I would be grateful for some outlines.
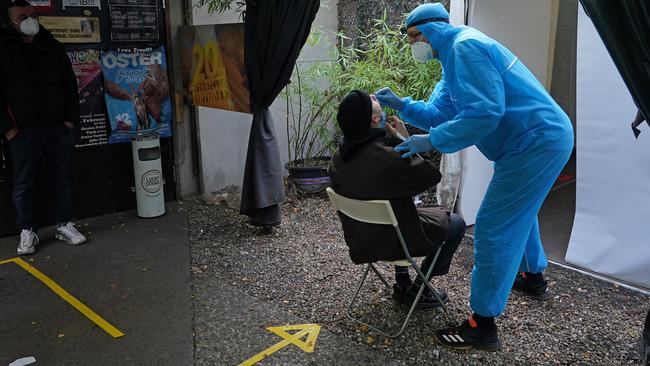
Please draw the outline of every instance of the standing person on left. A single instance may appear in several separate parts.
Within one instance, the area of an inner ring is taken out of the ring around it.
[[[79,99],[77,81],[69,59],[63,47],[47,30],[42,28],[33,16],[35,10],[26,0],[11,0],[2,11],[3,26],[0,30],[0,116],[0,131],[9,142],[14,164],[14,188],[13,195],[16,211],[16,223],[21,232],[17,254],[22,255],[34,253],[39,240],[36,234],[37,228],[34,220],[37,173],[40,158],[45,158],[50,193],[55,196],[56,238],[75,245],[85,242],[86,238],[71,223],[72,210],[71,203],[71,153],[73,145],[73,130],[79,119]]]

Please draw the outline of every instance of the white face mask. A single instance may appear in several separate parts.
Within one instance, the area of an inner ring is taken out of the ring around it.
[[[39,24],[37,20],[31,17],[29,17],[21,22],[19,26],[20,31],[24,34],[28,36],[34,36],[39,33],[40,28]]]
[[[431,47],[428,43],[422,41],[418,41],[411,44],[411,49],[413,58],[418,61],[424,63],[428,61],[433,59],[433,51]]]

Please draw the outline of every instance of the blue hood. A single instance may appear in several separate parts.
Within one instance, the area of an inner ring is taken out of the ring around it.
[[[425,35],[433,49],[439,53],[438,58],[442,55],[446,54],[451,41],[460,29],[455,28],[447,22],[441,21],[432,21],[416,26],[416,28]],[[449,15],[443,5],[439,3],[433,4],[424,4],[417,7],[408,14],[406,21],[407,28],[412,24],[422,20],[434,18],[449,19]]]

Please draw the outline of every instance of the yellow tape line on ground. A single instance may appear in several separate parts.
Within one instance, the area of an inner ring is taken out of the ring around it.
[[[113,337],[116,338],[122,337],[124,334],[70,294],[47,276],[20,258],[14,258],[8,260],[0,261],[0,265],[12,262],[16,264],[31,274],[42,282],[64,300]]]
[[[302,324],[298,325],[292,325],[273,327],[267,327],[268,330],[283,338],[283,340],[255,355],[237,366],[251,366],[263,360],[279,350],[287,346],[292,344],[304,351],[310,353],[314,351],[315,344],[321,328],[319,324]],[[293,334],[288,333],[288,331],[298,331],[297,333]],[[307,334],[307,338],[304,342],[302,339]]]

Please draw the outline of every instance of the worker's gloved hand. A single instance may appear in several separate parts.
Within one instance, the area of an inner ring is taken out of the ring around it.
[[[427,152],[433,150],[433,146],[430,140],[429,134],[424,134],[420,135],[414,135],[410,137],[400,144],[393,149],[398,152],[407,152],[400,157],[407,158],[415,154]]]
[[[401,111],[404,107],[404,103],[403,99],[395,95],[389,87],[385,87],[377,91],[375,95],[380,105],[389,107],[397,111]]]

